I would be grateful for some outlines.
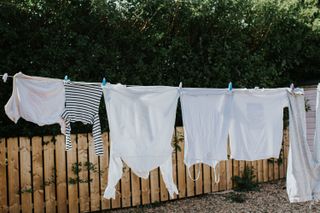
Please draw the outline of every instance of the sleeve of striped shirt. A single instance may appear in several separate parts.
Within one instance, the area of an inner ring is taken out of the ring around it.
[[[94,145],[96,154],[100,156],[103,155],[103,143],[101,135],[101,128],[100,124],[99,115],[97,112],[94,117],[93,124],[93,133]]]

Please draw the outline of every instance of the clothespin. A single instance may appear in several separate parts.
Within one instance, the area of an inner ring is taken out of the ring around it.
[[[180,82],[179,85],[179,89],[183,88],[182,87],[182,82]]]
[[[2,77],[3,82],[6,83],[8,77],[8,73],[5,73]]]
[[[295,88],[293,82],[292,84],[291,82],[290,87],[291,92],[295,92],[294,91]]]
[[[232,82],[229,82],[228,87],[228,91],[231,92],[232,92],[233,86],[232,87]]]
[[[106,82],[107,83],[105,76],[102,81],[102,85],[105,86],[106,86]]]
[[[257,86],[255,86],[254,89],[257,90],[260,88]]]
[[[66,83],[70,81],[70,78],[69,80],[68,75],[65,75],[64,79],[64,83]]]

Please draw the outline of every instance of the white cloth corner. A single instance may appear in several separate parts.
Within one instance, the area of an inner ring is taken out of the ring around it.
[[[9,100],[5,106],[5,111],[7,115],[13,122],[17,123],[21,117],[28,121],[40,125],[38,126],[49,125],[59,123],[61,127],[61,132],[65,134],[65,123],[60,116],[64,109],[65,99],[65,92],[64,87],[63,80],[48,78],[28,76],[23,74],[20,72],[15,74],[13,78],[13,90],[12,95]]]
[[[115,188],[122,175],[123,161],[131,168],[134,173],[143,178],[147,178],[150,171],[160,166],[160,170],[164,181],[171,197],[173,197],[174,193],[178,194],[177,188],[173,181],[172,172],[172,153],[173,149],[171,145],[174,127],[178,97],[179,97],[179,89],[175,87],[155,86],[143,86],[127,87],[123,85],[109,85],[103,88],[109,124],[111,144],[110,145],[110,157],[108,179],[108,183],[104,195],[105,199],[115,198]]]

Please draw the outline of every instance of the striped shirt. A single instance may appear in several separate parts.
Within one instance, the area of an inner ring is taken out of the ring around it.
[[[102,94],[102,89],[100,84],[90,84],[74,82],[65,82],[65,98],[66,96],[65,105],[65,109],[61,117],[65,120],[66,124],[66,149],[67,151],[72,148],[70,135],[71,133],[71,123],[79,121],[85,124],[89,124],[93,125],[93,135],[95,151],[97,155],[103,155],[103,144],[101,136],[101,130],[99,116],[99,107]]]

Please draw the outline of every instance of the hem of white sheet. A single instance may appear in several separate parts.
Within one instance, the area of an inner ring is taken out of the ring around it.
[[[230,159],[237,160],[250,161],[265,160],[271,158],[273,158],[278,159],[280,154],[279,152],[279,155],[272,155],[259,157],[253,158],[240,157],[234,156],[232,156],[231,154]]]
[[[305,202],[311,201],[315,199],[313,197],[311,196],[306,196],[302,197],[301,196],[297,197],[289,198],[290,203]],[[318,199],[316,199],[316,200],[320,200]]]

